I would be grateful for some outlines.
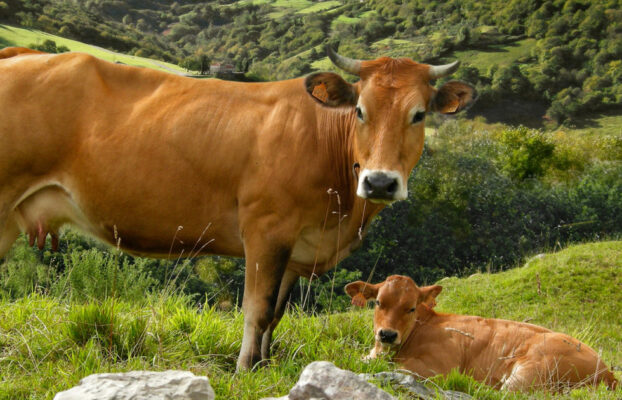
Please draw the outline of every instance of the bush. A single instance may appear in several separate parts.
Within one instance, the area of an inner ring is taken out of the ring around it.
[[[28,46],[29,48],[49,53],[58,53],[69,52],[70,50],[69,48],[63,45],[57,46],[56,42],[50,39],[49,39],[40,44],[31,44]]]
[[[521,125],[520,127],[507,129],[503,131],[500,138],[500,142],[505,146],[505,151],[503,161],[503,168],[511,177],[521,180],[538,177],[542,176],[551,163],[555,146],[543,132],[538,130],[531,130]]]

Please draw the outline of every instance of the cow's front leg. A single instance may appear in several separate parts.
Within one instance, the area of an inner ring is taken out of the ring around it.
[[[250,237],[246,236],[244,240],[246,257],[245,283],[243,303],[244,321],[244,331],[241,349],[237,364],[237,370],[249,369],[262,360],[261,355],[261,349],[262,337],[274,319],[279,290],[292,247],[287,241],[277,239],[271,232],[264,235],[256,233]]]
[[[272,335],[274,330],[280,321],[283,315],[289,298],[293,288],[298,280],[299,275],[294,271],[287,269],[284,274],[281,283],[277,300],[275,307],[274,318],[264,333],[262,338],[261,349],[261,356],[263,360],[268,360],[271,356],[270,348],[272,340]]]

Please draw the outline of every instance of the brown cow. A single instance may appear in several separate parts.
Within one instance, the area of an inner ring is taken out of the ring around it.
[[[435,90],[430,81],[452,73],[459,65],[431,66],[404,59],[381,58],[370,62],[348,59],[330,51],[329,55],[336,65],[361,78],[351,85],[335,73],[315,73],[304,78],[268,83],[250,83],[191,79],[152,70],[112,64],[85,54],[23,54],[0,61],[0,258],[10,247],[21,230],[42,248],[49,233],[55,248],[60,227],[66,223],[111,244],[120,236],[122,248],[135,254],[166,257],[173,255],[217,254],[246,257],[244,301],[245,326],[238,367],[244,369],[269,356],[272,332],[282,315],[287,298],[299,276],[308,277],[324,273],[359,245],[366,226],[386,203],[406,198],[408,175],[421,156],[424,140],[424,119],[427,112],[456,113],[473,102],[476,93],[470,85],[452,81]]]
[[[505,320],[468,316],[436,313],[432,308],[443,287],[436,285],[419,288],[410,277],[394,275],[387,278],[385,282],[372,284],[359,281],[348,284],[345,289],[355,305],[364,306],[367,300],[376,299],[374,322],[375,346],[367,358],[374,358],[382,352],[393,351],[395,360],[405,368],[423,377],[449,373],[453,369],[470,374],[477,380],[500,388],[514,391],[539,389],[558,390],[565,388],[604,382],[613,390],[618,382],[594,350],[572,337],[531,324]]]

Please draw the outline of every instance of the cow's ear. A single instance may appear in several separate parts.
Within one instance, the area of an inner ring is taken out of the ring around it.
[[[351,106],[355,106],[358,99],[358,95],[354,86],[345,81],[342,77],[337,74],[328,72],[319,72],[307,76],[305,80],[305,86],[308,93],[313,99],[326,106],[332,107]]]
[[[345,290],[348,295],[352,298],[352,304],[363,308],[368,300],[375,299],[377,295],[379,290],[383,286],[384,282],[376,284],[371,284],[361,281],[356,281],[349,284],[345,286]]]
[[[477,100],[477,92],[474,87],[466,83],[458,81],[449,81],[439,88],[431,102],[431,109],[434,111],[445,114],[453,114],[466,109],[472,105]]]
[[[436,305],[436,298],[438,294],[442,291],[442,286],[436,285],[428,286],[419,289],[423,300],[420,302],[432,308]]]

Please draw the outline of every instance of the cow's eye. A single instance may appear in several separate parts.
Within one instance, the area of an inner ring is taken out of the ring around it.
[[[377,306],[380,306],[380,301],[378,300],[376,300],[375,303]]]
[[[412,313],[415,312],[416,308],[414,307],[410,309],[409,308],[408,313]]]
[[[362,109],[358,106],[356,106],[356,112],[357,118],[361,121],[365,120],[364,119]]]
[[[425,115],[425,112],[421,111],[417,112],[413,115],[412,124],[415,124],[420,122],[424,119]]]

